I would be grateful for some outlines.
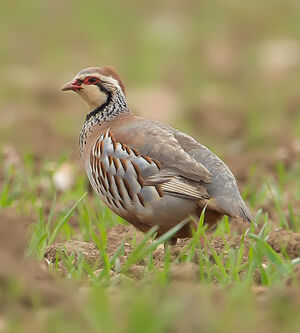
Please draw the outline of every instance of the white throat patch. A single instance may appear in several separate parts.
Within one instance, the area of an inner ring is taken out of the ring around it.
[[[90,110],[94,110],[107,101],[107,94],[99,89],[100,88],[94,85],[88,85],[82,84],[83,89],[82,90],[78,90],[77,92],[87,103]]]

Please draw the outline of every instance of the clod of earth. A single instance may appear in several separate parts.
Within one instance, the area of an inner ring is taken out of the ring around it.
[[[55,244],[47,248],[45,255],[46,260],[54,264],[58,261],[58,271],[63,275],[67,274],[66,263],[67,258],[72,258],[72,264],[76,266],[81,255],[86,263],[95,270],[95,273],[100,274],[103,264],[101,254],[95,244],[73,240],[62,243]],[[176,245],[170,247],[170,258],[173,263],[170,269],[170,276],[171,280],[187,280],[196,281],[199,273],[198,267],[199,257],[202,251],[200,248],[195,250],[191,263],[174,264],[178,256],[191,239],[186,239],[180,239]],[[292,259],[299,257],[300,241],[300,234],[280,229],[270,232],[268,242],[271,247],[276,251],[280,253],[282,251]],[[111,259],[122,242],[122,238],[129,241],[135,236],[140,241],[143,237],[142,233],[137,233],[132,226],[117,225],[107,230],[108,240],[107,254]],[[240,236],[227,236],[225,241],[223,237],[218,236],[214,237],[208,233],[208,239],[213,249],[218,255],[223,254],[223,260],[226,260],[228,256],[225,252],[225,243],[231,248],[235,248],[239,246],[241,240]],[[143,260],[138,263],[131,265],[126,274],[129,278],[140,279],[145,275],[147,260]],[[155,267],[159,268],[163,267],[165,254],[162,246],[158,246],[153,253],[153,262]],[[126,262],[133,250],[133,246],[129,243],[125,243],[124,252],[119,258],[121,267]],[[246,238],[244,242],[245,248],[245,252],[242,261],[246,263],[250,244]],[[261,277],[259,271],[255,271],[254,278],[257,284],[261,284]],[[210,258],[214,263],[214,258],[211,253]],[[209,255],[212,249],[206,249]],[[297,277],[298,272],[296,268],[295,273]],[[113,271],[111,277],[116,275]]]

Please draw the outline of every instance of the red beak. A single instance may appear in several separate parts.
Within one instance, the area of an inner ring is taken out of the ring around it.
[[[76,85],[77,81],[78,80],[72,80],[74,81],[70,81],[64,84],[62,88],[62,91],[68,91],[70,90],[75,91],[83,89],[81,88],[83,87],[77,84]]]

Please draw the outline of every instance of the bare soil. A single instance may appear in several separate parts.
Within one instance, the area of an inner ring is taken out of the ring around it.
[[[66,275],[65,262],[65,252],[69,256],[73,255],[75,266],[79,255],[82,255],[86,261],[95,271],[103,268],[102,263],[101,254],[94,243],[90,243],[71,240],[66,242],[54,244],[47,249],[45,256],[46,261],[54,263],[58,260],[58,270],[62,275]],[[107,231],[107,253],[111,258],[125,239],[124,254],[120,256],[120,265],[124,264],[133,250],[132,241],[134,238],[138,242],[143,239],[143,234],[137,231],[130,225],[116,225]],[[276,229],[269,234],[268,244],[277,252],[287,254],[291,260],[300,256],[300,234],[281,229]],[[192,263],[181,264],[177,265],[173,264],[170,275],[171,279],[196,281],[199,272],[198,261],[201,249],[196,249]],[[226,259],[226,252],[224,238],[220,236],[216,237],[208,233],[207,236],[213,250],[218,254],[225,253]],[[141,279],[144,275],[145,267],[149,263],[144,259],[131,267],[128,273],[128,277],[135,279]],[[174,263],[180,253],[184,250],[190,239],[178,239],[176,245],[171,246],[170,250],[171,254],[171,261]],[[160,245],[153,253],[153,257],[154,265],[158,268],[163,266],[165,254],[163,245]],[[240,247],[241,236],[237,234],[234,236],[228,236],[225,240],[227,245],[232,248]],[[243,261],[246,261],[248,257],[249,241],[245,238],[245,252]],[[299,270],[298,265],[295,270],[296,278],[300,280]],[[259,275],[255,282],[261,283]],[[207,249],[208,253],[211,253],[211,249]],[[213,255],[210,259],[213,260]]]
[[[63,287],[62,283],[52,274],[49,271],[46,264],[30,259],[26,258],[24,254],[27,246],[26,229],[27,225],[32,222],[30,218],[25,218],[17,215],[15,211],[11,209],[2,209],[0,212],[0,302],[0,313],[7,311],[11,308],[15,311],[26,311],[32,309],[36,300],[45,306],[63,303],[67,299],[68,293],[67,289]],[[14,297],[16,284],[21,295],[21,302]],[[32,296],[35,295],[37,299]]]

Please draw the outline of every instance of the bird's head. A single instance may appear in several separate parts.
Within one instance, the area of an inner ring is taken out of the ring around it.
[[[110,98],[116,93],[118,93],[125,97],[125,89],[120,77],[112,67],[91,67],[81,70],[72,80],[68,82],[62,87],[62,91],[74,91],[83,98],[88,105],[90,110],[94,110],[109,102]]]

